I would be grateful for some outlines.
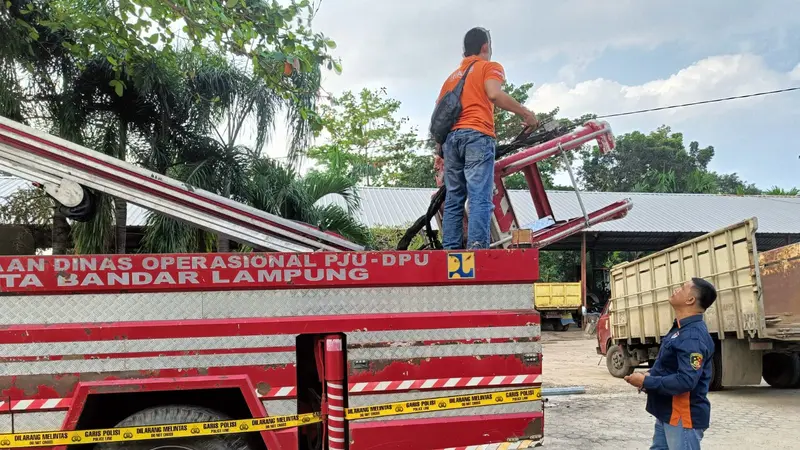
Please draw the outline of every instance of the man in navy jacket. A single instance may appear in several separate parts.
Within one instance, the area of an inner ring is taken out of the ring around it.
[[[627,382],[647,393],[647,411],[656,418],[655,430],[651,450],[699,450],[704,431],[709,427],[711,405],[707,397],[712,375],[712,362],[715,346],[704,321],[704,312],[715,302],[717,295],[716,290],[712,284],[700,278],[693,278],[674,290],[669,300],[676,318],[670,331],[664,337],[655,363],[648,373],[635,373],[624,378]]]

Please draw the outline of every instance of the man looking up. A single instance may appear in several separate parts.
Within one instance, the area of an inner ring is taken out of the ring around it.
[[[707,281],[700,278],[693,278],[674,290],[669,300],[676,319],[671,329],[663,339],[656,361],[648,373],[634,373],[624,378],[626,382],[647,392],[646,411],[655,417],[656,422],[651,450],[698,450],[704,433],[709,426],[711,405],[707,397],[712,375],[712,362],[715,346],[704,321],[704,312],[715,302],[717,295],[715,287]]]
[[[464,38],[464,57],[459,67],[446,80],[437,99],[437,103],[447,91],[453,90],[469,67],[461,96],[462,112],[440,150],[444,159],[444,179],[446,190],[443,219],[443,245],[445,249],[463,249],[463,223],[465,200],[469,200],[470,215],[468,220],[467,247],[471,249],[490,248],[490,223],[493,209],[492,198],[496,140],[494,121],[494,106],[518,115],[530,131],[539,124],[533,113],[500,89],[506,77],[503,68],[498,62],[491,62],[492,47],[489,31],[478,27],[468,30]]]

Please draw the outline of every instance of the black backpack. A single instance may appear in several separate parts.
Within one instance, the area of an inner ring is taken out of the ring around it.
[[[446,92],[436,106],[431,118],[430,132],[434,140],[438,144],[443,144],[449,133],[461,115],[462,110],[461,97],[465,80],[472,67],[478,61],[473,61],[467,68],[464,74],[454,89]]]

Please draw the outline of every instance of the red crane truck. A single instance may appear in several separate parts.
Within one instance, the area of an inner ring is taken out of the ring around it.
[[[91,211],[96,191],[106,193],[265,251],[260,253],[132,255],[0,256],[0,359],[0,448],[90,446],[100,449],[361,449],[526,448],[539,444],[544,436],[544,415],[539,391],[542,375],[539,314],[531,307],[531,283],[538,278],[538,247],[599,222],[624,216],[632,205],[626,200],[575,220],[555,221],[551,227],[518,237],[511,207],[503,199],[504,228],[492,230],[504,240],[501,249],[466,252],[424,251],[368,252],[340,237],[242,205],[0,117],[0,169],[34,182],[59,202],[70,217],[80,217]],[[613,149],[611,131],[605,123],[593,122],[580,129],[519,153],[529,155],[527,170],[535,178],[537,161],[597,140],[604,152]],[[552,214],[543,188],[530,188],[537,208]]]

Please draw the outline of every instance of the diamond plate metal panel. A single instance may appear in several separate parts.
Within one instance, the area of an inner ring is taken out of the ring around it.
[[[540,333],[539,325],[529,325],[531,326],[509,327],[459,328],[449,329],[433,329],[363,332],[355,332],[347,333],[348,344],[358,344],[384,342],[441,340],[470,339],[489,339],[518,337],[537,337]]]
[[[99,372],[135,370],[179,369],[205,367],[221,367],[245,365],[281,365],[294,363],[295,353],[283,352],[275,353],[235,354],[167,357],[133,358],[111,359],[91,359],[48,361],[17,363],[7,363],[0,366],[0,376],[6,375],[27,375],[82,372]]]
[[[465,416],[492,414],[505,414],[529,412],[541,412],[543,407],[542,401],[529,402],[470,408],[402,415],[371,419],[363,419],[358,422],[423,418],[431,418]],[[441,391],[409,392],[404,393],[350,396],[349,403],[351,408],[387,403],[461,395],[469,395],[487,392],[497,392],[502,390],[495,387],[494,388],[465,390]]]
[[[483,344],[463,344],[420,346],[388,347],[352,349],[348,350],[348,359],[355,360],[400,359],[464,356],[493,355],[507,355],[533,353],[541,353],[541,344],[534,342]]]
[[[435,286],[427,287],[278,290],[162,293],[99,294],[52,296],[0,296],[0,324],[26,324],[166,320],[181,320],[207,318],[272,317],[318,315],[419,312],[443,312],[472,310],[531,309],[532,285],[528,284],[509,285]]]
[[[23,344],[0,344],[0,356],[33,356],[56,355],[111,353],[140,352],[154,352],[184,350],[223,349],[263,347],[293,347],[295,343],[295,335],[272,335],[268,336],[250,336],[170,339],[70,342]]]
[[[4,414],[0,415],[0,433],[5,433],[35,431],[44,431],[59,430],[66,415],[66,411],[60,411],[56,412],[47,412],[25,413],[13,414],[13,432],[12,429],[12,414]]]
[[[271,400],[262,402],[269,416],[292,415],[297,413],[297,403],[295,399],[288,399],[284,400]]]

